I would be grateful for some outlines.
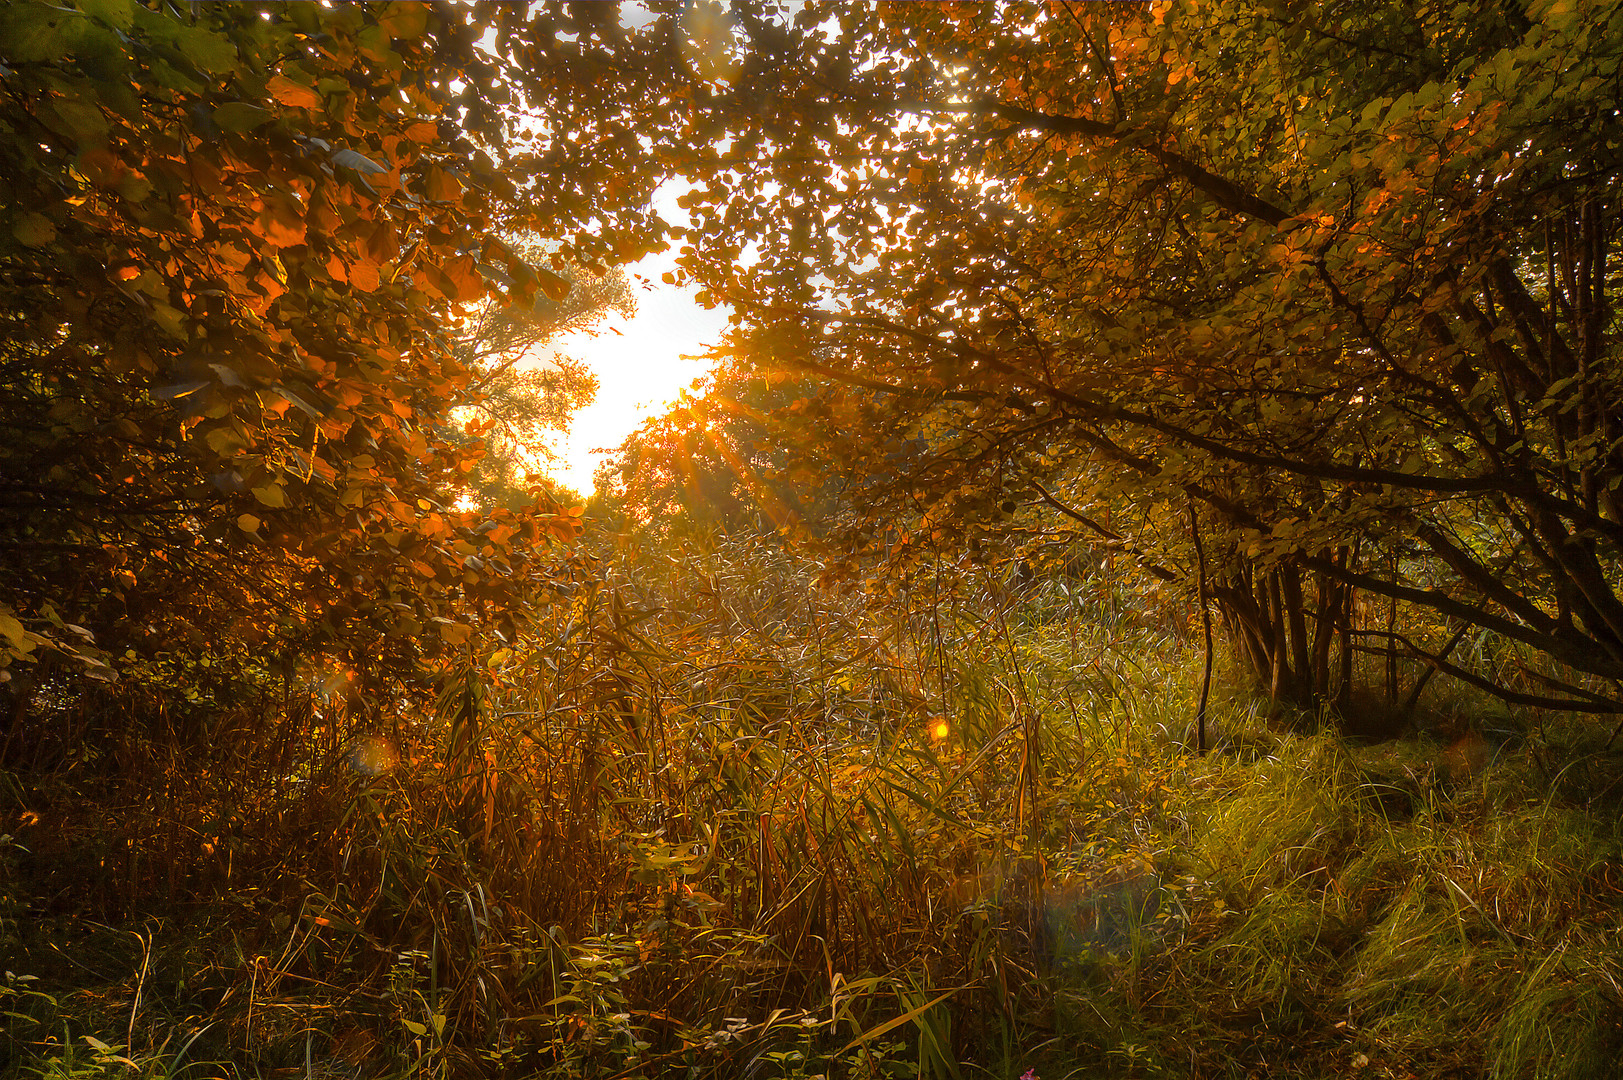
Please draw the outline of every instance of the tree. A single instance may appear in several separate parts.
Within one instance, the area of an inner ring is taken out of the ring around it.
[[[685,397],[665,415],[650,420],[624,442],[616,466],[604,480],[617,488],[621,501],[647,525],[666,530],[760,534],[821,529],[838,504],[837,483],[796,460],[794,429],[780,418],[808,405],[803,378],[779,372],[769,377],[723,362],[708,375],[698,392]]]
[[[175,678],[191,689],[210,683],[200,667],[261,675],[301,652],[335,651],[360,668],[410,674],[417,659],[486,627],[506,628],[563,573],[544,539],[574,536],[577,515],[547,504],[475,515],[454,508],[484,447],[451,437],[450,410],[479,402],[477,358],[458,357],[454,329],[487,300],[534,309],[537,292],[568,304],[563,265],[637,253],[658,234],[636,183],[617,199],[596,162],[580,161],[568,180],[527,192],[506,177],[520,124],[480,42],[509,12],[412,3],[147,6],[124,0],[87,0],[76,7],[22,1],[0,13],[0,425],[0,666],[29,665],[43,680],[64,657],[105,676]],[[525,234],[551,240],[553,265],[534,265],[498,236]],[[531,163],[551,147],[523,150]]]
[[[1066,495],[1077,512],[1125,499],[1165,526],[1199,503],[1218,560],[1216,597],[1241,649],[1279,695],[1313,703],[1332,691],[1331,636],[1346,658],[1385,632],[1350,620],[1358,594],[1389,599],[1542,655],[1568,674],[1524,672],[1514,687],[1451,663],[1441,645],[1396,626],[1393,646],[1516,701],[1603,712],[1622,709],[1623,605],[1618,598],[1618,401],[1612,316],[1618,168],[1616,4],[1531,3],[1524,8],[1213,5],[809,6],[795,17],[747,4],[720,42],[731,58],[725,80],[696,70],[678,101],[688,150],[676,166],[693,180],[685,271],[741,315],[732,349],[750,365],[818,374],[837,434],[824,443],[831,466],[891,480],[869,488],[870,523],[912,513],[918,537],[946,539],[1038,490]],[[1187,549],[1149,531],[1130,540],[1187,566]]]
[[[536,486],[551,491],[530,469],[553,458],[546,440],[548,433],[566,431],[573,412],[591,403],[598,389],[597,377],[580,362],[562,354],[540,355],[539,350],[554,337],[590,327],[611,311],[631,316],[637,307],[627,278],[621,269],[597,274],[579,270],[564,274],[570,289],[560,300],[540,293],[527,305],[489,298],[471,311],[456,340],[455,355],[472,374],[459,412],[466,437],[483,439],[484,453],[469,474],[468,486],[481,509],[501,505],[516,509],[533,501]],[[543,262],[547,252],[533,245],[519,250],[529,262]]]

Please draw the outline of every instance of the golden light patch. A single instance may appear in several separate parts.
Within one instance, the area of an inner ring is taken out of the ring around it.
[[[930,724],[930,733],[932,740],[939,741],[946,739],[950,732],[950,727],[947,721],[943,718],[938,718]]]
[[[368,776],[379,775],[393,768],[398,762],[398,755],[392,745],[386,740],[373,736],[363,736],[353,743],[347,755],[348,764],[357,773]]]

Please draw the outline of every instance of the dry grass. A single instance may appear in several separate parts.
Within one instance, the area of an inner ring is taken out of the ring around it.
[[[617,1076],[971,1076],[1164,1075],[1604,1076],[1623,1047],[1617,954],[1622,763],[1570,731],[1494,755],[1418,741],[1351,749],[1330,736],[1279,736],[1247,700],[1219,702],[1223,751],[1199,760],[1180,748],[1198,666],[1178,630],[1085,583],[1063,580],[1013,598],[987,572],[953,569],[903,603],[819,585],[817,567],[780,552],[742,546],[612,561],[536,626],[528,648],[444,669],[433,712],[375,708],[362,720],[307,680],[301,694],[222,718],[203,744],[130,723],[75,769],[6,778],[24,824],[1,854],[5,966],[38,982],[8,982],[0,1075]]]

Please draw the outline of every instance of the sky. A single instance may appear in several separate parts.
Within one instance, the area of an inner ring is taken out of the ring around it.
[[[695,289],[664,284],[661,276],[675,268],[675,252],[670,250],[648,257],[626,268],[639,306],[632,319],[614,313],[590,330],[560,336],[551,343],[551,350],[584,362],[600,379],[595,403],[575,413],[568,431],[551,440],[557,461],[546,469],[549,475],[585,498],[594,492],[594,472],[616,447],[648,417],[663,414],[695,380],[709,372],[710,364],[697,357],[718,342],[727,323],[727,308],[705,309],[693,299]],[[691,186],[679,178],[670,178],[654,193],[653,206],[667,222],[686,224],[688,217],[675,200]],[[658,16],[638,2],[621,7],[621,21],[629,27],[642,27]],[[802,5],[795,0],[787,4],[786,16],[792,18]]]
[[[594,492],[594,472],[613,450],[648,417],[664,413],[693,382],[708,372],[710,365],[697,357],[718,341],[728,321],[726,308],[706,310],[692,298],[696,290],[664,284],[660,277],[675,267],[674,251],[651,255],[626,269],[639,305],[633,318],[613,314],[592,329],[559,336],[551,343],[552,349],[586,363],[597,376],[600,384],[595,402],[575,414],[568,432],[554,439],[552,447],[559,460],[547,470],[552,477],[584,497]]]

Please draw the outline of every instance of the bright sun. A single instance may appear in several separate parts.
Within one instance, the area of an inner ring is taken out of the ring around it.
[[[563,335],[553,342],[554,350],[584,362],[597,376],[600,384],[595,403],[574,414],[569,431],[556,437],[551,445],[559,460],[549,471],[552,477],[584,497],[592,495],[595,470],[617,446],[648,417],[665,411],[693,381],[709,372],[709,363],[696,357],[718,341],[727,323],[726,309],[706,310],[693,299],[694,290],[663,284],[660,277],[675,266],[674,252],[651,255],[626,269],[639,305],[633,318],[613,314],[594,329]]]

